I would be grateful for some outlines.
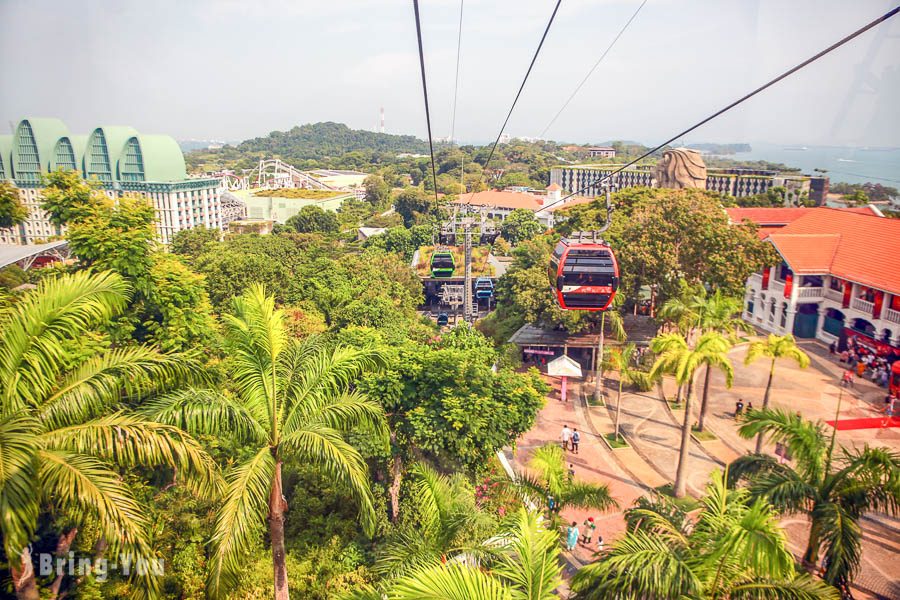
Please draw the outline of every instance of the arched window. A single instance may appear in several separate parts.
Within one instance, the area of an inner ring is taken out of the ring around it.
[[[881,337],[881,341],[887,344],[890,344],[892,336],[892,331],[889,329],[885,328],[882,332]]]
[[[787,303],[783,303],[782,307],[780,325],[782,328],[786,326],[787,315],[788,305]]]
[[[852,329],[859,332],[874,338],[876,334],[876,329],[872,323],[865,319],[859,318],[855,318],[852,323]]]

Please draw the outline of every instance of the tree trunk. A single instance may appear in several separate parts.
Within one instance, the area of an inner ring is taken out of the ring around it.
[[[605,338],[605,313],[603,313],[601,317],[600,337],[599,337],[596,378],[594,394],[594,400],[599,403],[602,398],[603,362],[603,358]]]
[[[285,553],[284,522],[287,505],[283,495],[282,482],[282,462],[276,459],[275,471],[269,501],[269,517],[268,515],[272,551],[274,574],[274,600],[289,600],[289,596]]]
[[[399,498],[402,479],[402,459],[399,453],[393,457],[392,472],[392,481],[389,489],[389,493],[391,505],[391,522],[396,523],[399,517],[400,502]]]
[[[698,431],[704,431],[704,423],[707,410],[708,392],[710,383],[711,365],[707,363],[704,382],[704,388],[698,420]]]
[[[622,383],[622,374],[620,373],[619,383],[618,390],[616,406],[616,411],[614,429],[615,434],[613,439],[618,440],[619,438],[619,423],[621,411]]]
[[[681,384],[677,384],[675,404],[681,404],[681,403],[683,399],[683,387]]]
[[[693,383],[692,378],[687,385],[687,389],[684,407],[685,412],[682,429],[682,436],[679,455],[679,459],[674,486],[673,493],[676,498],[684,497],[686,490],[687,464],[689,460],[689,449],[691,430],[691,404]]]
[[[68,552],[78,532],[78,528],[74,528],[66,533],[60,535],[55,554],[58,557],[64,557]],[[64,578],[64,574],[59,574],[50,587],[50,596],[51,600],[55,600],[58,596],[61,585]]]
[[[768,378],[767,385],[764,396],[762,409],[768,408],[772,383],[774,374],[775,364],[775,360],[773,357]],[[757,454],[761,454],[762,450],[764,434],[760,432],[757,437],[755,452]]]
[[[817,565],[820,540],[821,529],[819,525],[816,521],[813,521],[810,531],[807,547],[802,558],[804,564],[814,567]]]
[[[14,562],[10,560],[10,567],[14,589],[18,600],[40,600],[40,595],[37,587],[30,549],[25,546],[20,555],[20,561],[18,566],[14,566]]]

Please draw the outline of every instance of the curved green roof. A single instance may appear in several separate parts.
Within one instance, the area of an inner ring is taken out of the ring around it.
[[[11,179],[12,177],[11,152],[12,148],[12,135],[0,135],[0,179]]]
[[[83,165],[83,173],[86,180],[95,177],[101,181],[109,183],[118,180],[117,167],[117,160],[121,155],[129,138],[137,136],[137,131],[130,127],[124,126],[103,126],[95,128],[88,137],[84,154]]]
[[[184,156],[179,145],[172,137],[165,135],[146,135],[142,134],[137,136],[143,158],[144,180],[150,182],[164,182],[181,181],[187,179],[186,168]]]
[[[49,164],[49,170],[53,171],[59,168],[66,170],[76,170],[80,169],[82,156],[78,151],[70,136],[63,136],[58,139],[55,145]]]
[[[29,181],[36,182],[40,180],[40,174],[48,171],[56,144],[60,137],[69,135],[67,127],[61,120],[53,118],[28,118],[20,121],[15,130],[13,137],[12,162],[17,178]]]

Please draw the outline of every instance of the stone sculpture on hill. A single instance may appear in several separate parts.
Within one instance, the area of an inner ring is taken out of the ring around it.
[[[687,188],[706,189],[707,170],[701,154],[697,151],[685,148],[677,148],[665,151],[657,164],[655,174],[658,187],[678,189]]]

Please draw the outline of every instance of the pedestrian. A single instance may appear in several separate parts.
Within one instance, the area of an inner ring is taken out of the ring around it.
[[[562,447],[564,451],[569,449],[568,448],[571,437],[571,431],[566,423],[563,428],[561,433],[561,437]]]
[[[744,404],[742,399],[738,399],[735,406],[735,412],[734,416],[737,420],[741,415],[743,411],[744,407]]]
[[[604,541],[601,534],[599,532],[597,535],[597,551],[598,553],[603,551],[604,547]]]
[[[554,497],[552,495],[548,495],[547,499],[548,511],[550,513],[554,512],[554,511],[556,504]]]
[[[854,375],[852,370],[848,369],[844,371],[842,379],[842,384],[846,387],[854,387]]]
[[[885,396],[884,400],[884,404],[880,412],[886,413],[887,410],[889,405],[891,404],[893,396],[893,395],[889,393]]]
[[[578,455],[580,439],[580,435],[577,429],[574,429],[571,438],[571,448],[574,454]]]
[[[750,402],[748,402],[746,409],[749,414],[753,409],[752,401]]]
[[[588,519],[583,522],[584,532],[582,538],[583,543],[587,546],[592,542],[593,535],[596,528],[593,517],[589,517]]]
[[[848,366],[851,370],[855,368],[858,362],[858,360],[857,355],[853,352],[851,351],[848,358],[847,362]]]
[[[856,364],[857,376],[862,377],[866,369],[866,365],[864,362],[860,362]]]
[[[568,476],[570,481],[572,481],[573,480],[575,475],[575,471],[574,467],[572,463],[569,464],[568,472]]]
[[[840,353],[839,358],[840,362],[844,363],[848,362],[849,358],[849,353],[846,349]]]
[[[568,551],[573,551],[577,545],[579,538],[580,533],[576,523],[574,520],[571,525],[567,530],[566,546]]]
[[[836,343],[833,341],[832,341],[829,346],[829,351],[831,355],[834,355],[836,352]]]

